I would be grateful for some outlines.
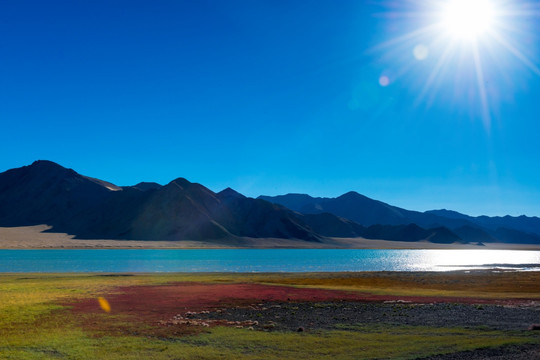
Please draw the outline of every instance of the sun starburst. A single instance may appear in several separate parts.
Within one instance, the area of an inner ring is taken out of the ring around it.
[[[470,101],[464,106],[473,106],[479,109],[479,114],[487,130],[491,128],[492,114],[491,104],[499,100],[491,93],[500,94],[502,90],[508,91],[508,80],[493,81],[496,76],[503,78],[505,73],[510,73],[507,60],[504,64],[500,57],[517,59],[529,72],[540,76],[539,59],[535,59],[528,47],[537,40],[534,25],[540,21],[540,4],[527,1],[485,0],[455,0],[433,1],[413,0],[405,3],[412,4],[412,8],[393,10],[390,16],[393,22],[398,20],[409,31],[404,34],[390,39],[376,47],[386,52],[395,69],[393,78],[386,78],[385,87],[416,68],[409,60],[402,61],[403,56],[396,56],[397,52],[403,53],[403,48],[411,48],[412,60],[421,65],[414,75],[421,83],[416,102],[417,105],[424,102],[430,105],[440,89],[442,83],[454,83],[454,91],[445,93],[464,94]],[[469,102],[474,99],[474,104]]]

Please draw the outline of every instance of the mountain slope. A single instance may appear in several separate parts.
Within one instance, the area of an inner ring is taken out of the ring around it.
[[[59,165],[49,161],[36,161],[32,165],[10,170],[0,174],[0,226],[18,226],[40,224],[50,224],[62,230],[79,226],[81,216],[90,209],[97,207],[117,192],[121,192],[121,188],[109,183],[80,175],[73,170],[64,168]]]
[[[222,201],[223,207],[217,208],[214,214],[215,218],[221,223],[226,225],[233,233],[240,236],[257,237],[296,238],[311,241],[318,241],[322,240],[322,236],[318,235],[304,220],[300,214],[296,214],[286,208],[263,200],[248,198],[238,193],[231,189],[227,189],[217,194],[218,198]]]
[[[137,211],[131,219],[130,228],[125,234],[126,238],[133,239],[168,239],[172,240],[189,239],[197,240],[222,238],[231,235],[227,229],[213,219],[212,214],[215,208],[220,207],[220,202],[213,192],[201,185],[192,183],[180,177],[161,188],[154,191],[138,206]]]
[[[408,210],[393,206],[380,201],[374,200],[356,192],[349,192],[336,198],[315,198],[302,194],[291,194],[273,197],[267,196],[261,196],[258,198],[286,206],[291,203],[296,205],[290,209],[306,214],[314,214],[326,212],[354,221],[363,226],[368,226],[380,224],[391,225],[407,225],[413,223],[423,227],[435,227],[439,226],[452,227],[464,226],[468,224],[467,220],[455,219],[450,219],[438,216],[434,214],[427,214],[415,211]],[[297,199],[302,199],[302,201],[297,201]]]
[[[490,217],[484,216],[474,217],[447,210],[438,210],[422,212],[408,210],[393,206],[380,201],[374,200],[355,192],[350,192],[335,198],[314,198],[304,194],[290,194],[272,197],[263,195],[259,198],[286,206],[291,205],[291,209],[306,214],[319,214],[327,212],[343,218],[351,220],[361,225],[368,227],[376,225],[390,225],[397,226],[415,224],[425,229],[446,228],[452,231],[453,235],[449,237],[458,236],[462,241],[471,242],[483,242],[540,243],[540,218],[523,216],[517,217],[506,216],[502,217]],[[389,232],[379,229],[385,237],[393,236],[392,233],[395,229]]]
[[[217,193],[199,184],[178,178],[163,186],[155,183],[142,183],[132,186],[120,187],[105,181],[85,176],[49,161],[37,161],[30,165],[0,173],[0,226],[51,225],[54,232],[65,232],[84,239],[195,240],[223,239],[234,242],[242,238],[270,238],[293,239],[315,242],[328,242],[330,237],[359,237],[399,241],[464,242],[489,242],[500,241],[516,243],[540,243],[540,235],[534,231],[524,232],[520,229],[535,230],[538,218],[505,218],[474,217],[447,211],[436,211],[424,213],[403,209],[351,192],[336,198],[313,198],[307,195],[293,194],[276,197],[249,198],[229,188]],[[286,204],[294,209],[287,209]]]
[[[473,217],[453,211],[446,210],[433,210],[425,212],[428,214],[433,214],[441,217],[454,218],[458,218],[469,222],[490,230],[496,230],[499,228],[505,228],[514,229],[526,233],[532,233],[540,235],[540,218],[536,217],[528,217],[523,215],[515,217],[511,216],[497,216],[493,217],[483,216]]]
[[[217,194],[201,185],[179,178],[164,186],[153,183],[142,183],[128,187],[119,187],[104,181],[87,177],[49,161],[38,161],[29,166],[10,170],[0,174],[0,226],[16,226],[46,224],[53,226],[51,231],[66,232],[80,238],[133,239],[142,240],[201,240],[243,237],[271,237],[312,241],[320,241],[324,238],[317,234],[302,220],[302,216],[283,207],[261,200],[247,198],[229,189]]]

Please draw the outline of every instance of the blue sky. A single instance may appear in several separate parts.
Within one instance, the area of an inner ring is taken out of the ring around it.
[[[436,30],[403,37],[436,21],[424,1],[385,2],[379,1],[38,1],[10,0],[0,3],[0,124],[0,171],[27,165],[37,159],[48,159],[87,175],[127,186],[142,181],[168,182],[181,176],[217,191],[229,186],[249,196],[272,195],[295,192],[334,197],[351,190],[392,204],[416,210],[447,208],[474,215],[540,215],[540,152],[539,148],[540,50],[540,10],[529,1],[493,1],[506,11],[497,30],[506,43],[478,37],[476,63],[470,43],[457,41],[453,46]],[[420,57],[415,49],[425,50]]]

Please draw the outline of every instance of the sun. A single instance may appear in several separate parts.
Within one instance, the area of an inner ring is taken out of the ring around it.
[[[532,73],[540,76],[540,54],[536,45],[540,36],[540,2],[529,0],[408,0],[384,5],[391,29],[404,29],[397,37],[391,38],[377,45],[374,50],[384,50],[388,68],[379,75],[379,86],[387,87],[398,82],[409,81],[407,85],[417,93],[414,107],[424,103],[427,108],[431,107],[437,97],[441,100],[437,103],[453,111],[468,112],[470,117],[482,121],[489,133],[493,116],[497,116],[497,106],[507,95],[519,90],[513,79],[519,68],[513,69],[516,60]]]
[[[493,3],[488,0],[449,0],[444,3],[441,12],[442,20],[442,24],[446,32],[452,37],[462,40],[475,41],[491,29],[494,23],[495,11]]]

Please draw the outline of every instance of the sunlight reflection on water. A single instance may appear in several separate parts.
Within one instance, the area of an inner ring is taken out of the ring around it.
[[[425,254],[430,258],[423,261],[430,262],[434,266],[446,270],[489,268],[509,268],[525,270],[540,270],[540,260],[538,251],[520,251],[498,250],[448,250],[444,251],[435,251]]]
[[[488,250],[362,250],[296,249],[267,249],[173,250],[139,250],[0,250],[0,272],[337,272],[360,271],[442,271],[496,268],[526,271],[531,270],[540,271],[540,251]]]

